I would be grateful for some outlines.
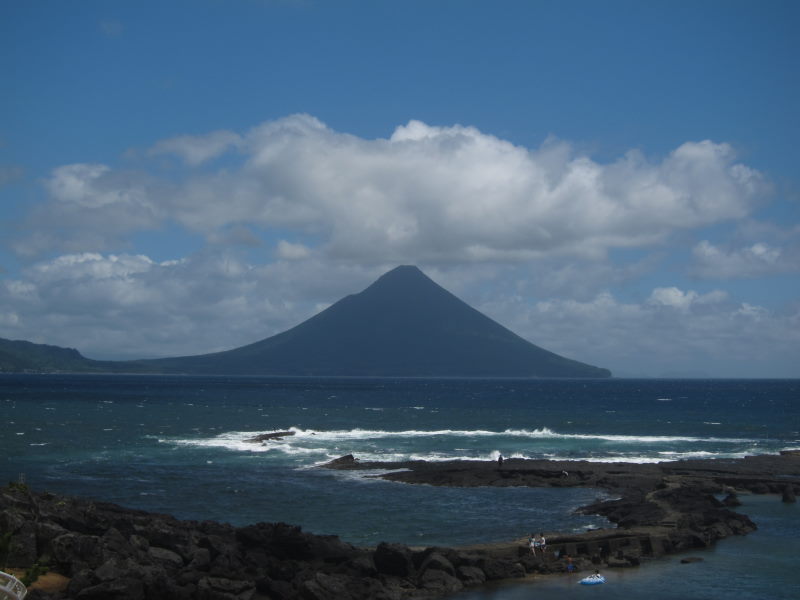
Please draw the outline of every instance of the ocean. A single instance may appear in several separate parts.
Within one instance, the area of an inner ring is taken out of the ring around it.
[[[4,419],[0,440],[0,481],[17,481],[21,476],[35,489],[90,497],[188,519],[212,519],[240,525],[261,521],[284,521],[318,534],[335,534],[353,544],[371,546],[387,540],[416,546],[469,544],[517,539],[532,531],[579,531],[607,525],[603,518],[574,514],[575,509],[607,494],[598,489],[444,488],[381,481],[366,473],[323,470],[316,465],[350,453],[363,460],[450,459],[545,458],[568,460],[651,462],[689,458],[737,457],[800,448],[800,380],[539,380],[296,378],[65,375],[6,375],[0,375],[0,410]],[[800,552],[800,509],[772,497],[747,496],[744,510],[760,527],[754,534],[721,542],[698,563],[682,566],[674,555],[633,570],[606,573],[609,584],[587,589],[566,578],[491,587],[462,594],[459,600],[512,600],[534,591],[541,597],[594,597],[723,598],[735,590],[738,598],[800,598],[800,577],[794,563]],[[271,431],[292,431],[293,435],[261,444],[247,443],[247,438]]]

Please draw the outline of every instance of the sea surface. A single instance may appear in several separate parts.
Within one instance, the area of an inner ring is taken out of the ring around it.
[[[448,459],[545,458],[568,460],[654,462],[687,458],[724,458],[800,449],[800,380],[524,380],[296,378],[69,375],[0,375],[0,481],[16,481],[22,476],[34,489],[92,497],[188,519],[212,519],[242,525],[259,521],[285,521],[319,534],[335,534],[354,544],[368,546],[391,540],[415,546],[468,544],[517,539],[532,531],[578,531],[609,525],[600,517],[573,514],[575,509],[607,494],[598,489],[444,488],[381,481],[365,473],[336,472],[317,468],[320,463],[351,453],[363,460]],[[606,586],[583,587],[568,578],[466,591],[462,600],[512,600],[532,594],[564,600],[575,597],[727,598],[733,590],[741,598],[800,598],[800,509],[772,497],[751,496],[742,509],[756,521],[760,530],[745,537],[726,540],[702,554],[705,562],[682,566],[673,556],[634,570],[609,572]],[[272,431],[293,431],[293,435],[259,444],[246,439]]]

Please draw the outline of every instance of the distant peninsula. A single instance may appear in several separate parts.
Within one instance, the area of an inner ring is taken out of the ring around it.
[[[99,361],[86,358],[74,349],[0,338],[0,372],[63,372],[301,376],[449,377],[602,378],[611,377],[611,371],[562,357],[527,341],[473,308],[434,282],[415,266],[400,266],[388,272],[360,293],[347,296],[316,315],[287,331],[251,344],[227,351],[193,356],[125,361]]]

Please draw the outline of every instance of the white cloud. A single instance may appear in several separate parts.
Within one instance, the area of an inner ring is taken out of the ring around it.
[[[25,234],[11,241],[13,250],[24,257],[39,257],[55,249],[72,253],[103,250],[127,245],[130,234],[158,229],[169,219],[169,209],[164,203],[164,188],[168,184],[139,173],[117,172],[106,165],[78,163],[55,168],[45,183],[51,202],[34,208],[19,228]]]
[[[609,249],[647,246],[665,241],[671,233],[745,216],[768,190],[760,173],[736,162],[730,146],[706,141],[685,143],[659,162],[650,162],[634,151],[605,165],[577,152],[567,143],[549,140],[539,149],[527,149],[467,126],[436,127],[414,120],[400,127],[387,139],[370,140],[335,131],[309,115],[296,115],[260,125],[242,135],[227,131],[172,138],[154,144],[150,154],[175,153],[188,164],[187,172],[167,177],[119,172],[104,165],[66,165],[55,170],[47,186],[62,214],[69,206],[71,233],[83,226],[77,214],[93,213],[88,221],[93,231],[103,229],[99,220],[108,224],[106,238],[158,226],[168,220],[209,236],[227,227],[247,225],[267,230],[312,233],[319,242],[319,251],[330,258],[377,262],[521,262],[545,256],[603,257]],[[238,166],[203,164],[231,148],[238,149]],[[59,239],[62,231],[52,226],[43,240]],[[73,236],[71,250],[79,249]]]
[[[277,248],[278,256],[283,259],[291,260],[295,260],[308,258],[311,254],[311,249],[302,244],[292,243],[285,240],[279,240]]]
[[[657,247],[677,233],[748,216],[769,190],[761,174],[737,162],[730,146],[706,141],[685,143],[657,162],[632,151],[614,162],[600,163],[557,140],[549,139],[538,149],[525,148],[467,126],[435,127],[413,120],[384,139],[369,140],[333,130],[307,114],[264,123],[244,133],[217,131],[205,135],[176,137],[153,144],[149,156],[177,155],[186,165],[179,170],[162,160],[142,163],[148,171],[129,171],[102,164],[78,163],[55,168],[45,183],[48,201],[30,214],[13,243],[16,251],[35,263],[0,280],[0,336],[73,346],[97,358],[195,354],[236,347],[285,330],[347,294],[357,292],[396,264],[420,264],[439,283],[534,343],[567,356],[620,371],[653,374],[705,364],[715,375],[797,374],[800,310],[782,313],[729,297],[722,289],[704,294],[660,283],[626,302],[606,290],[632,282],[653,270],[661,256],[643,254],[637,249]],[[761,237],[728,249],[703,241],[693,250],[698,275],[730,277],[796,270],[795,232],[780,240],[752,224]],[[203,235],[207,246],[187,258],[158,262],[135,246],[137,233],[176,228]],[[625,267],[605,260],[614,249],[630,249]]]
[[[692,290],[685,292],[674,286],[672,287],[658,287],[653,290],[647,302],[652,305],[657,306],[669,307],[684,312],[688,311],[694,306],[721,302],[727,299],[727,293],[721,290],[717,290],[701,295]]]
[[[765,242],[757,242],[747,246],[738,248],[721,248],[712,244],[705,239],[693,248],[695,263],[692,269],[693,273],[699,276],[714,279],[748,278],[787,272],[800,271],[800,253],[796,247],[790,246],[783,248],[773,246]]]
[[[609,367],[619,376],[662,376],[672,374],[687,374],[723,377],[795,377],[800,375],[800,305],[782,313],[771,311],[763,307],[733,302],[726,293],[699,294],[693,291],[676,288],[654,289],[648,300],[641,303],[621,301],[607,291],[584,302],[560,299],[532,302],[516,297],[485,304],[480,308],[522,336],[549,350],[596,365]]]
[[[92,253],[65,255],[32,265],[16,278],[0,279],[0,337],[22,339],[78,348],[93,358],[119,357],[126,358],[196,354],[233,348],[283,331],[313,315],[318,307],[354,291],[383,272],[384,267],[373,270],[350,266],[331,265],[311,259],[299,264],[280,261],[262,266],[252,265],[225,253],[210,252],[187,259],[157,262],[143,255],[107,255]]]
[[[366,267],[329,262],[313,256],[301,261],[281,260],[259,267],[227,254],[208,253],[181,260],[157,262],[145,256],[85,253],[64,256],[32,265],[16,278],[0,279],[0,336],[75,347],[93,358],[133,358],[197,354],[232,348],[262,339],[292,327],[342,297],[362,289],[393,265]],[[566,356],[610,368],[620,375],[660,375],[677,372],[704,372],[717,376],[797,376],[800,362],[800,305],[782,314],[754,304],[734,301],[723,291],[704,293],[672,287],[655,288],[642,302],[622,301],[608,291],[584,300],[550,298],[542,301],[504,287],[495,279],[499,271],[488,266],[466,266],[443,271],[429,270],[430,275],[469,303],[533,343]],[[483,295],[482,286],[490,281],[493,293]],[[509,281],[520,273],[511,271]]]
[[[221,155],[230,149],[239,146],[243,140],[237,133],[221,130],[207,134],[195,136],[179,136],[157,142],[148,152],[149,155],[154,156],[166,154],[174,154],[181,158],[187,165],[197,166]]]

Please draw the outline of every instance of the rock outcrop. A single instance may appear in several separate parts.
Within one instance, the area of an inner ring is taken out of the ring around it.
[[[28,568],[37,563],[69,578],[66,588],[52,595],[34,588],[28,599],[135,600],[293,600],[399,600],[409,598],[435,598],[494,579],[525,576],[527,571],[514,548],[511,552],[441,549],[416,550],[400,544],[381,543],[376,549],[357,548],[333,536],[313,535],[296,526],[279,523],[259,523],[241,528],[214,522],[182,521],[169,516],[122,508],[113,504],[44,493],[33,493],[24,486],[14,485],[0,489],[0,535],[11,534],[11,542],[7,558],[0,556],[9,567]]]
[[[619,499],[597,502],[580,510],[605,516],[618,527],[575,534],[547,533],[547,554],[531,554],[524,540],[468,547],[415,549],[401,544],[381,543],[375,549],[353,547],[334,536],[315,535],[283,523],[259,523],[242,527],[208,521],[182,521],[173,517],[123,508],[113,504],[31,491],[18,483],[0,489],[0,539],[11,543],[0,546],[0,562],[26,570],[38,564],[69,579],[60,591],[48,592],[33,587],[28,599],[77,600],[394,600],[439,598],[493,580],[517,578],[534,573],[564,573],[570,563],[579,570],[602,567],[632,567],[653,556],[708,547],[724,537],[752,532],[757,526],[746,516],[735,512],[715,497],[737,490],[794,497],[800,490],[800,454],[785,454],[723,461],[686,461],[648,465],[507,460],[501,470],[495,462],[401,463],[406,470],[397,472],[398,463],[364,463],[349,455],[328,463],[328,469],[393,469],[382,477],[406,482],[451,485],[595,486],[612,490]]]

